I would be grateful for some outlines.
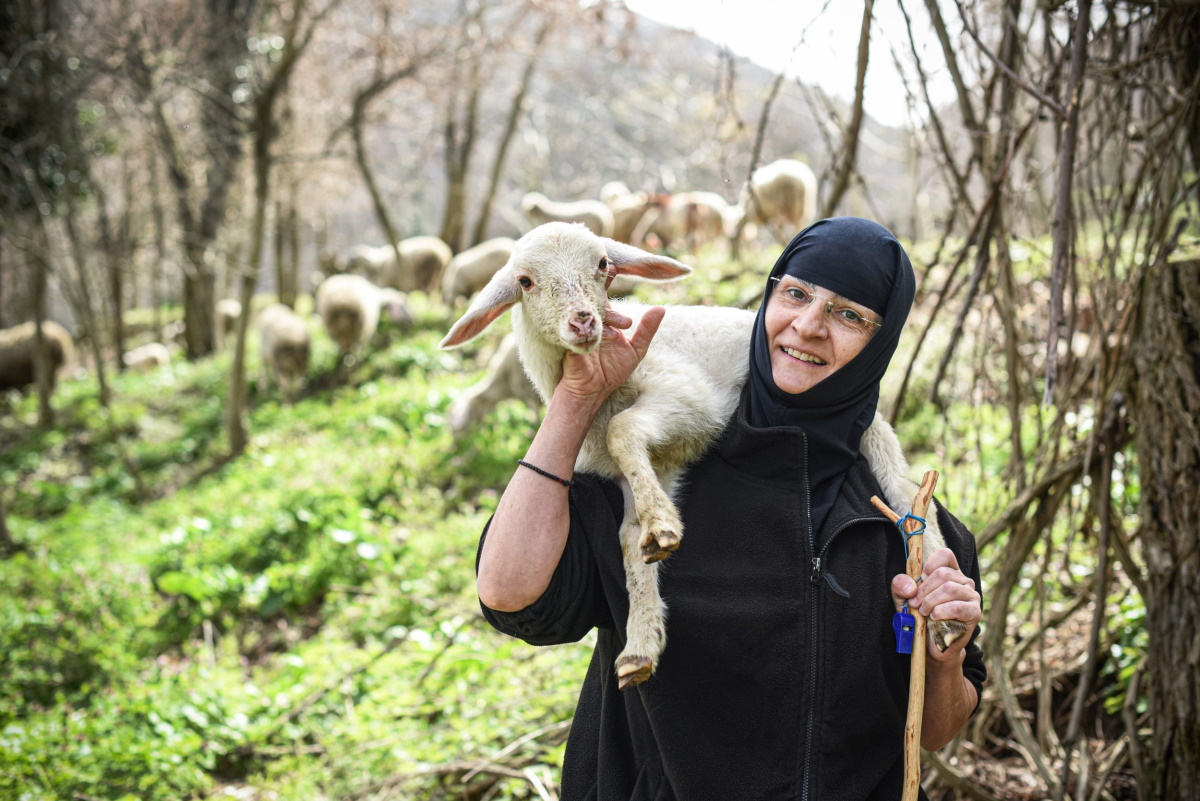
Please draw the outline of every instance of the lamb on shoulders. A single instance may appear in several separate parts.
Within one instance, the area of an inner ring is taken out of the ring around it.
[[[673,498],[683,471],[704,453],[734,413],[748,370],[748,354],[755,313],[731,307],[670,306],[645,356],[628,380],[610,395],[591,424],[575,468],[619,481],[626,502],[620,536],[630,602],[625,645],[616,662],[617,679],[622,690],[651,677],[666,641],[665,608],[658,589],[657,563],[680,545],[684,530]],[[565,352],[588,353],[600,345],[607,300],[605,285],[611,275],[627,275],[650,281],[671,281],[690,274],[691,269],[678,261],[592,234],[584,225],[555,222],[538,226],[518,240],[508,263],[496,273],[439,345],[446,349],[465,345],[511,307],[521,363],[545,403],[561,378]],[[875,441],[896,436],[879,417],[863,437],[865,454],[885,453],[892,461],[883,469],[901,470],[898,441],[893,449]],[[882,486],[887,501],[902,514],[909,508],[912,482],[890,476]],[[611,308],[639,323],[648,306],[612,300]],[[932,529],[929,552],[942,545]]]

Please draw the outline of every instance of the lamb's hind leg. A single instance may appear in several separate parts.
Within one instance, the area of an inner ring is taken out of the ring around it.
[[[641,557],[641,530],[634,511],[629,485],[623,480],[622,489],[625,496],[625,514],[620,533],[629,602],[629,611],[626,626],[626,645],[615,662],[619,688],[624,689],[646,681],[653,673],[666,642],[665,618],[666,610],[659,592],[657,564],[646,564]]]
[[[667,493],[650,459],[648,444],[659,440],[662,436],[650,414],[640,414],[636,405],[615,416],[610,423],[607,438],[608,450],[620,469],[632,494],[634,512],[626,511],[626,520],[635,519],[639,522],[641,558],[647,563],[659,561],[678,548],[682,538],[683,526],[677,509]]]

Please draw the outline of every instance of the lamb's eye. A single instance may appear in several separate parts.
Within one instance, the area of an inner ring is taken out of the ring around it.
[[[609,266],[609,260],[605,257],[601,257],[598,266],[598,270],[601,272],[606,272]]]
[[[518,282],[524,289],[528,289],[533,286],[533,282],[529,277],[525,276],[521,276],[518,280]]]

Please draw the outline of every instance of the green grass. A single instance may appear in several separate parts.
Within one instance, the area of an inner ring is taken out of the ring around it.
[[[336,352],[314,323],[314,356],[304,392],[293,404],[283,403],[275,386],[257,387],[258,357],[250,341],[250,445],[230,462],[223,418],[230,359],[228,352],[193,364],[180,359],[153,373],[112,375],[112,411],[100,408],[93,378],[63,380],[55,397],[59,425],[50,432],[37,431],[35,399],[13,400],[0,413],[0,484],[12,536],[27,549],[0,564],[0,800],[232,798],[225,788],[253,788],[252,798],[357,798],[392,792],[396,798],[451,799],[495,781],[491,799],[537,798],[523,768],[556,779],[562,751],[561,723],[570,719],[591,643],[537,649],[500,635],[483,623],[473,590],[477,537],[536,427],[527,408],[507,401],[470,437],[455,443],[444,422],[454,395],[483,375],[476,358],[490,352],[509,328],[507,320],[458,352],[435,348],[452,320],[447,312],[417,297],[415,329],[380,333],[345,385],[333,381]],[[906,408],[901,428],[915,471],[931,466],[950,471],[940,493],[963,519],[978,529],[1004,500],[1003,489],[976,478],[1003,471],[1008,461],[1008,419],[1002,408],[952,399],[946,414],[919,403]],[[731,266],[718,250],[699,253],[692,279],[673,285],[639,287],[635,296],[647,302],[734,304],[759,288],[779,248]],[[1139,606],[1125,610],[1124,671],[1144,645],[1135,637]],[[1022,438],[1035,445],[1039,430],[1032,414]],[[485,769],[495,757],[516,777]]]

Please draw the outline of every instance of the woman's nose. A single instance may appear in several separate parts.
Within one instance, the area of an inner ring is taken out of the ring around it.
[[[828,316],[826,312],[826,304],[818,300],[813,302],[805,308],[798,310],[792,324],[797,331],[807,336],[819,336],[827,333]]]

